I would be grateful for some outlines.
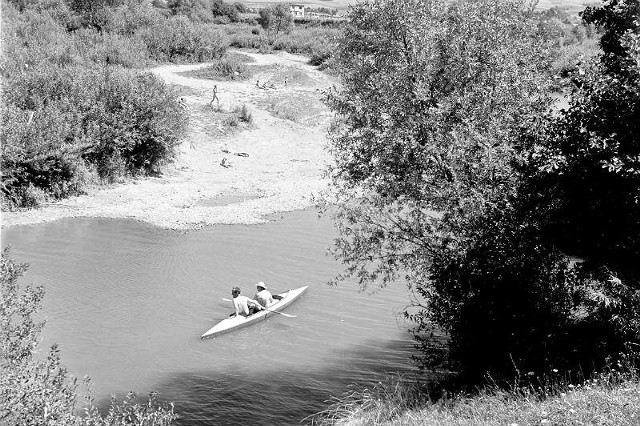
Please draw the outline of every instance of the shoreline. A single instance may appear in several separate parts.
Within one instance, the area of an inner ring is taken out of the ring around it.
[[[326,128],[332,115],[321,100],[321,91],[335,82],[331,77],[306,64],[306,58],[286,53],[260,54],[242,50],[242,54],[250,56],[254,61],[247,66],[277,65],[280,72],[304,73],[305,81],[267,91],[256,88],[253,81],[217,81],[186,77],[178,73],[208,66],[208,64],[164,65],[148,70],[168,83],[188,92],[183,96],[188,108],[189,124],[186,136],[178,148],[175,160],[166,166],[161,176],[125,180],[121,183],[92,187],[87,194],[48,203],[36,209],[2,212],[1,225],[3,229],[15,226],[40,224],[67,218],[98,218],[133,219],[162,228],[179,230],[198,229],[219,224],[254,224],[268,222],[267,215],[305,209],[314,205],[314,197],[328,188],[328,181],[322,176],[330,157],[326,151]],[[208,104],[214,84],[219,86],[220,111],[228,113],[247,105],[254,120],[249,126],[225,127],[225,123]],[[314,114],[311,121],[299,107],[300,115],[281,119],[277,105],[287,105],[303,98],[305,103]],[[271,67],[262,67],[255,76],[261,81],[278,80]]]

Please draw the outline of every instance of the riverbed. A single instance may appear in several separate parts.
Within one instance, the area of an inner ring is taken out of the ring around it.
[[[14,258],[32,264],[22,281],[45,285],[46,295],[42,313],[47,319],[42,347],[58,342],[64,362],[75,377],[91,376],[96,401],[106,405],[111,394],[121,397],[132,389],[142,394],[158,390],[161,400],[174,402],[180,425],[209,424],[233,425],[248,424],[268,425],[299,424],[304,418],[325,408],[329,399],[357,386],[370,387],[392,373],[412,373],[412,341],[400,313],[408,301],[407,290],[400,285],[372,292],[362,292],[350,281],[333,288],[327,284],[342,268],[326,251],[336,234],[329,219],[319,219],[313,209],[271,216],[268,223],[253,225],[223,225],[199,230],[181,231],[163,229],[133,220],[88,218],[71,218],[35,225],[10,227],[2,230],[2,245],[11,244]],[[256,281],[264,281],[273,293],[309,284],[309,291],[285,311],[298,318],[275,316],[253,326],[209,340],[201,340],[199,335],[231,312],[230,303],[221,299],[230,296],[231,286],[238,285],[246,295],[253,296]]]

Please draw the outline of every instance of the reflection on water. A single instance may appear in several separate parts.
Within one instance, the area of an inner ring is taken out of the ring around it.
[[[133,389],[143,394],[158,389],[162,399],[175,402],[182,424],[212,423],[217,424],[297,424],[303,418],[323,409],[331,395],[340,395],[352,381],[368,385],[382,379],[382,372],[411,371],[411,344],[404,322],[396,316],[407,303],[406,289],[399,285],[374,294],[358,293],[355,285],[346,283],[336,288],[325,285],[341,268],[325,252],[335,234],[330,223],[310,211],[293,213],[268,224],[248,226],[225,226],[185,233],[163,230],[132,221],[97,219],[72,219],[28,227],[14,227],[2,232],[3,244],[12,243],[14,258],[32,263],[25,281],[46,285],[44,312],[48,319],[44,344],[59,343],[64,362],[75,376],[90,375],[98,400],[107,400],[110,394],[121,395]],[[231,311],[230,303],[222,301],[233,285],[239,285],[245,294],[252,296],[257,281],[263,281],[275,292],[309,284],[309,291],[286,310],[298,318],[272,317],[256,325],[213,339],[200,341],[199,336]]]

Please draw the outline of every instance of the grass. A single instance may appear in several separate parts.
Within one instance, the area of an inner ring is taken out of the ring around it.
[[[178,73],[181,75],[203,79],[218,80],[218,81],[241,80],[246,80],[253,77],[254,71],[246,65],[246,60],[238,55],[221,58],[221,59],[212,61],[212,64],[204,68]],[[249,59],[246,55],[240,55]]]
[[[433,402],[425,398],[423,389],[414,383],[405,384],[397,380],[381,384],[370,390],[366,389],[345,394],[328,409],[309,419],[315,425],[334,425],[347,426],[368,425],[405,426],[484,426],[503,425],[514,426],[537,425],[587,425],[610,426],[637,426],[640,422],[640,377],[637,372],[623,373],[613,370],[574,386],[561,380],[552,382],[550,388],[519,387],[503,390],[495,386],[488,386],[473,395],[461,395]]]
[[[204,105],[200,106],[199,113],[204,115],[208,118],[203,122],[202,129],[206,134],[212,137],[218,137],[222,135],[227,135],[236,133],[240,131],[252,128],[254,119],[251,111],[245,104],[238,106],[230,110],[215,106]]]
[[[310,125],[317,125],[320,117],[324,116],[325,108],[321,102],[320,97],[316,98],[307,94],[280,94],[275,90],[267,99],[263,101],[261,106],[268,110],[270,114],[276,117],[298,123]]]

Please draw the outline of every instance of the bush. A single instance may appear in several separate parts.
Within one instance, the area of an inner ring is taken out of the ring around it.
[[[116,68],[97,70],[81,67],[61,67],[50,65],[13,75],[3,95],[6,107],[2,112],[2,163],[3,175],[2,188],[4,201],[8,206],[23,207],[34,204],[30,195],[35,187],[43,190],[48,196],[60,198],[82,191],[94,171],[102,179],[112,181],[122,176],[158,173],[161,165],[172,158],[177,144],[186,124],[186,115],[176,102],[177,97],[164,83],[150,74],[139,74]]]
[[[46,14],[52,17],[60,25],[70,31],[78,29],[80,26],[80,17],[68,7],[68,3],[63,0],[38,0],[36,1],[27,3],[25,6],[26,9],[30,9],[36,11],[41,14]]]
[[[19,109],[11,105],[7,105],[2,112],[2,182],[3,207],[34,207],[49,197],[60,198],[79,193],[88,181],[89,175],[78,147],[68,143],[67,139],[73,132],[73,127],[78,125],[74,112],[64,112],[58,111],[59,104],[53,103],[39,109],[36,113]],[[11,133],[5,130],[11,128]]]
[[[239,116],[240,120],[246,123],[251,123],[253,122],[253,118],[252,114],[246,104],[243,104],[242,108],[240,109]]]
[[[141,34],[152,58],[159,61],[167,60],[172,61],[188,60],[201,62],[219,58],[223,56],[226,51],[228,43],[220,32],[207,26],[195,24],[185,17],[179,16],[170,18],[145,30]]]
[[[98,87],[96,105],[87,112],[92,122],[89,130],[95,143],[85,150],[84,156],[90,163],[95,164],[101,177],[109,178],[114,174],[141,175],[158,173],[161,165],[172,159],[175,154],[175,149],[185,128],[186,122],[184,112],[177,102],[177,96],[160,80],[151,74],[134,74],[129,72],[115,70],[99,77],[100,86]]]
[[[149,28],[164,21],[164,17],[158,9],[145,2],[130,1],[125,4],[109,10],[108,19],[105,25],[104,31],[115,33],[126,36],[132,36],[144,29]]]
[[[84,62],[91,62],[102,66],[107,65],[119,65],[128,68],[139,68],[148,65],[148,59],[149,54],[146,46],[144,42],[141,38],[134,36],[124,36],[117,33],[99,32],[94,29],[83,29],[76,32],[74,36],[76,49],[79,55],[83,58]]]
[[[430,277],[434,286],[427,299],[430,322],[443,326],[450,336],[449,366],[461,373],[467,383],[480,383],[487,373],[496,381],[532,372],[539,375],[554,368],[575,379],[577,374],[589,375],[594,371],[604,367],[608,356],[622,351],[629,334],[620,325],[609,320],[616,314],[622,323],[640,312],[626,312],[630,296],[619,290],[597,284],[611,277],[598,275],[579,264],[571,264],[568,257],[547,241],[539,225],[508,211],[498,216],[487,218],[483,231],[473,238],[474,244],[460,256],[455,257],[448,252],[434,258]],[[424,339],[423,353],[430,354],[430,339]]]
[[[69,38],[65,28],[60,25],[48,14],[41,14],[33,10],[27,10],[23,13],[18,15],[8,23],[3,20],[3,72],[9,72],[18,68],[32,67],[42,63],[68,64],[73,62],[73,47],[69,42]]]

